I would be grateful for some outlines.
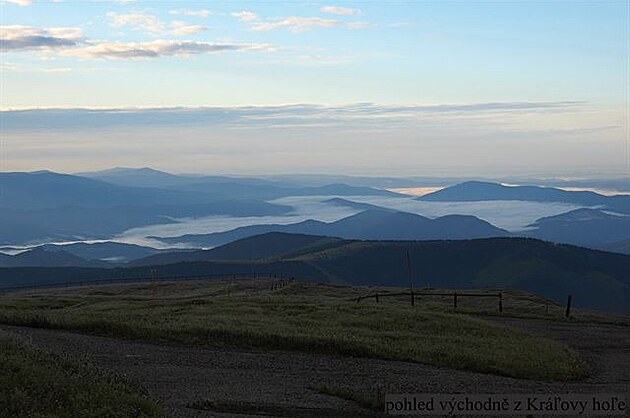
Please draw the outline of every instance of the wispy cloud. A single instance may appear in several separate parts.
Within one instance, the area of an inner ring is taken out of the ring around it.
[[[259,16],[255,13],[247,11],[239,11],[241,12],[236,12],[229,14],[234,17],[235,17],[241,21],[242,21],[246,22],[259,20]]]
[[[336,6],[325,6],[320,9],[322,12],[331,14],[340,15],[354,16],[359,15],[362,13],[360,9],[344,7]]]
[[[15,5],[23,6],[27,6],[32,4],[33,2],[33,0],[1,0],[0,3],[17,4]]]
[[[367,29],[375,28],[377,25],[367,22],[349,22],[344,26],[348,29],[356,30]]]
[[[171,24],[170,30],[167,32],[175,36],[189,36],[194,35],[207,30],[206,26],[198,25],[192,25],[182,21],[172,21]]]
[[[502,114],[524,114],[534,112],[548,112],[552,110],[570,111],[585,104],[581,102],[565,101],[556,102],[519,102],[421,105],[382,105],[371,103],[359,103],[335,106],[327,106],[311,104],[299,104],[276,106],[202,107],[144,108],[82,109],[37,109],[13,111],[6,111],[3,117],[8,129],[21,129],[38,128],[42,122],[48,128],[80,127],[96,128],[104,126],[128,125],[195,124],[232,124],[239,127],[244,127],[261,124],[277,126],[309,126],[349,124],[391,126],[403,122],[412,122],[425,118],[441,117],[458,119],[462,115],[483,116],[495,117]],[[127,51],[109,52],[117,57],[128,58]],[[175,48],[171,53],[178,53]]]
[[[149,14],[136,12],[134,13],[119,14],[114,12],[109,12],[107,15],[111,22],[112,26],[117,27],[129,26],[137,30],[142,30],[148,32],[160,34],[165,34],[177,36],[190,36],[207,30],[206,26],[198,25],[192,25],[182,21],[174,21],[167,25],[167,24],[155,16]]]
[[[149,42],[135,42],[131,43],[113,42],[105,42],[92,45],[86,45],[82,47],[63,51],[62,55],[75,57],[83,59],[138,59],[155,58],[165,56],[188,56],[206,53],[216,53],[234,51],[257,51],[270,52],[275,51],[279,48],[269,44],[255,44],[219,43],[188,41],[157,40]]]
[[[11,26],[0,26],[0,47],[4,50],[12,51],[21,50],[43,50],[75,46],[84,39],[84,34],[82,28],[72,27],[48,28],[36,28],[28,26],[13,25]]]
[[[53,67],[35,68],[31,68],[12,64],[8,63],[2,63],[0,66],[0,70],[9,72],[28,73],[66,73],[72,71],[73,69],[69,67]]]
[[[134,13],[119,14],[114,12],[109,12],[107,15],[111,22],[112,26],[119,27],[130,26],[136,29],[139,29],[151,32],[162,32],[165,30],[164,23],[158,18],[152,15],[138,12]]]
[[[283,28],[293,32],[301,32],[318,28],[334,28],[357,29],[366,29],[376,26],[366,22],[343,22],[336,19],[332,19],[316,17],[306,17],[292,16],[277,21],[267,22],[258,21],[252,26],[252,30],[257,31],[269,31]]]
[[[182,15],[186,16],[206,18],[212,15],[212,14],[211,10],[203,9],[199,10],[187,9],[174,9],[169,11],[170,14],[175,15]]]
[[[271,22],[258,22],[251,28],[256,31],[266,31],[284,28],[294,32],[298,32],[316,28],[330,28],[343,26],[343,23],[337,20],[314,17],[299,17],[289,17],[279,21]]]

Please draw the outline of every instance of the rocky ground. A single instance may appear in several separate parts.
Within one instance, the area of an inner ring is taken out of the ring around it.
[[[583,381],[567,383],[531,381],[455,370],[404,362],[293,352],[217,347],[194,347],[171,344],[159,344],[85,335],[71,332],[0,325],[0,329],[23,336],[33,344],[44,349],[87,359],[99,366],[116,370],[132,377],[152,396],[163,401],[169,417],[214,416],[379,416],[378,412],[363,408],[354,402],[316,392],[322,386],[351,389],[368,394],[377,392],[396,393],[628,393],[630,389],[630,327],[595,324],[575,324],[560,322],[501,318],[494,321],[558,340],[576,349],[591,364],[592,376]],[[217,402],[208,410],[198,409],[205,401]]]

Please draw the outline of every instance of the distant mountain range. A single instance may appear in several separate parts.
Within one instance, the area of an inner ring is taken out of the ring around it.
[[[409,251],[414,282],[417,288],[429,285],[438,288],[508,288],[537,293],[563,303],[569,293],[573,295],[574,306],[630,313],[630,256],[610,253],[567,245],[559,245],[528,238],[495,238],[449,241],[361,241],[278,233],[270,233],[247,238],[212,250],[189,253],[193,258],[186,262],[112,269],[68,267],[48,268],[0,268],[0,286],[95,280],[100,279],[149,277],[151,268],[155,268],[157,277],[187,277],[199,275],[252,273],[279,274],[314,281],[348,284],[405,286],[407,281],[406,255]]]
[[[28,173],[0,173],[0,245],[34,245],[47,242],[94,240],[111,240],[128,229],[153,225],[177,224],[181,218],[199,218],[212,215],[231,217],[252,217],[289,215],[294,208],[288,204],[278,204],[275,199],[291,196],[331,196],[319,203],[344,207],[360,213],[334,222],[311,220],[286,225],[258,223],[222,232],[210,231],[159,239],[168,244],[184,244],[197,247],[214,247],[246,237],[268,232],[283,232],[368,240],[410,240],[463,239],[510,236],[508,232],[474,216],[452,215],[431,219],[415,214],[391,210],[371,204],[354,201],[348,196],[370,197],[377,202],[391,197],[405,207],[408,200],[397,200],[401,195],[385,190],[363,186],[371,179],[339,176],[273,176],[265,178],[213,176],[176,175],[147,168],[135,169],[119,168],[97,172],[69,175],[44,171]],[[630,232],[628,224],[630,212],[630,195],[606,196],[588,191],[568,191],[549,187],[531,186],[511,186],[485,181],[466,181],[418,198],[422,202],[471,202],[501,200],[568,203],[582,208],[568,213],[538,219],[525,230],[511,232],[560,243],[567,243],[611,251],[630,253]],[[102,250],[103,259],[92,259],[68,246],[62,250],[87,262],[108,259],[110,263],[123,263],[136,260],[137,256],[120,255],[112,248]],[[385,178],[373,180],[380,185],[412,185],[423,183],[418,179],[397,180]],[[69,265],[71,261],[48,257],[46,263]],[[31,260],[24,254],[22,263],[28,265],[45,258],[41,254]],[[355,185],[334,183],[345,179]],[[148,252],[141,257],[155,255]],[[55,252],[51,246],[46,251]]]
[[[334,222],[328,223],[312,220],[286,225],[273,224],[244,226],[224,232],[205,234],[192,234],[169,238],[158,238],[163,242],[171,244],[181,243],[194,246],[207,247],[220,245],[250,236],[271,232],[295,233],[328,236],[349,239],[374,240],[408,240],[463,239],[510,236],[509,232],[493,226],[487,222],[472,216],[462,215],[450,215],[432,219],[414,214],[389,210],[382,208],[370,208],[359,213]],[[346,200],[336,200],[337,204],[346,204]]]
[[[107,268],[111,267],[108,263],[94,260],[86,260],[82,258],[64,251],[48,251],[42,248],[38,248],[10,256],[5,254],[0,254],[0,267],[100,267]]]
[[[1,173],[0,178],[0,244],[27,244],[33,242],[67,241],[91,239],[108,239],[128,229],[150,225],[174,223],[176,218],[193,218],[214,215],[223,215],[232,217],[281,215],[289,212],[292,207],[267,202],[278,197],[320,195],[338,196],[349,195],[399,196],[390,192],[371,188],[333,184],[316,187],[279,187],[268,181],[257,179],[239,179],[224,177],[194,177],[178,176],[149,169],[120,169],[90,174],[90,178],[44,171],[27,173]]]
[[[250,177],[198,176],[191,176],[175,175],[147,168],[135,169],[119,168],[93,173],[81,173],[82,176],[121,186],[144,187],[191,192],[198,194],[210,194],[216,198],[229,199],[246,199],[271,200],[288,196],[384,196],[395,197],[400,195],[384,190],[361,186],[351,186],[341,183],[333,183],[315,186],[291,185]]]
[[[497,183],[474,181],[468,181],[419,197],[418,200],[425,201],[447,202],[460,201],[478,201],[511,200],[545,202],[561,202],[592,207],[600,207],[620,213],[630,214],[630,195],[605,196],[591,191],[568,191],[550,187],[530,186],[508,186]]]
[[[67,266],[84,267],[101,267],[108,268],[123,265],[137,259],[143,258],[162,253],[175,254],[188,250],[160,250],[149,247],[113,242],[101,242],[97,243],[79,243],[59,245],[49,244],[38,246],[11,256],[0,252],[0,267],[63,267]],[[0,251],[10,251],[16,249],[10,248],[0,248]]]

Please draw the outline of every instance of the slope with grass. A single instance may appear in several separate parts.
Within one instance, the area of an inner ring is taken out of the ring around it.
[[[362,289],[325,286],[296,282],[274,292],[269,291],[269,282],[242,280],[243,281],[174,283],[84,288],[0,297],[0,323],[26,326],[75,330],[86,333],[153,341],[174,341],[182,344],[245,347],[303,351],[416,362],[457,369],[524,378],[548,380],[573,380],[587,375],[587,366],[576,353],[559,343],[452,311],[409,306],[398,302],[375,304],[352,302],[348,297],[367,290]]]
[[[406,284],[408,275],[406,255],[409,251],[412,272],[416,285],[456,289],[487,287],[530,291],[562,303],[572,294],[575,307],[630,313],[630,256],[523,238],[494,238],[474,240],[439,241],[355,241],[287,234],[268,234],[250,238],[212,250],[170,255],[159,255],[129,268],[106,269],[76,268],[0,268],[0,290],[4,287],[62,282],[86,282],[100,279],[179,278],[198,276],[222,276],[247,273],[276,274],[319,282],[359,285],[383,285],[398,286]],[[301,241],[314,243],[302,247]]]
[[[0,409],[0,416],[8,417],[29,416],[61,416],[160,417],[164,415],[161,406],[145,395],[137,385],[123,376],[68,357],[54,354],[38,349],[8,333],[0,332]]]

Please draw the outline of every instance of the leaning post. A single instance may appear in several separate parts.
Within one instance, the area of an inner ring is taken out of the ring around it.
[[[571,304],[572,302],[572,296],[570,293],[568,296],[567,303],[566,312],[565,314],[568,319],[570,315]]]

